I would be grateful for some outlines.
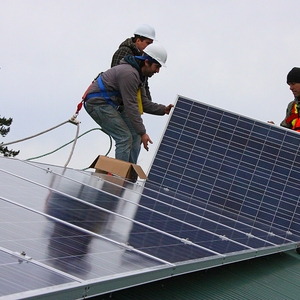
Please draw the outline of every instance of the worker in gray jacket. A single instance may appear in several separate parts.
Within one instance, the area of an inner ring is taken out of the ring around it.
[[[85,109],[95,121],[108,134],[112,136],[116,143],[115,158],[125,161],[131,162],[136,164],[140,150],[141,143],[148,152],[148,143],[152,142],[146,131],[141,115],[143,112],[156,115],[160,115],[169,114],[173,104],[167,106],[150,101],[147,97],[144,85],[147,77],[152,77],[154,74],[159,72],[161,66],[164,66],[167,59],[167,54],[164,48],[155,42],[154,44],[147,45],[142,56],[127,56],[121,61],[120,65],[115,66],[99,75],[90,86],[84,96],[85,105]]]

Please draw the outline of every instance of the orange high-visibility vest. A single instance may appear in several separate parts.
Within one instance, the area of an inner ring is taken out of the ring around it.
[[[295,102],[293,105],[290,116],[287,118],[286,119],[286,123],[292,125],[292,130],[294,130],[300,132],[300,119],[299,110],[299,106],[298,102]]]

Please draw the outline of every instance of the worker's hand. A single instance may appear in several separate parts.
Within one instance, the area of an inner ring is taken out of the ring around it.
[[[144,147],[147,151],[149,150],[148,145],[148,141],[150,144],[154,144],[153,143],[148,135],[148,133],[147,135],[146,133],[142,135],[141,138],[142,143]]]
[[[268,121],[268,123],[272,124],[276,124],[272,121]]]
[[[169,104],[169,105],[165,107],[165,114],[169,114],[173,106],[174,108],[174,105],[173,104]]]

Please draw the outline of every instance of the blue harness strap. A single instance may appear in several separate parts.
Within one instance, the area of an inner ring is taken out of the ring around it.
[[[97,82],[101,91],[99,92],[87,94],[84,100],[86,101],[87,100],[96,97],[100,97],[105,99],[107,103],[111,105],[117,110],[119,110],[119,105],[115,104],[110,98],[110,96],[114,96],[119,95],[121,94],[117,91],[109,92],[107,92],[102,81],[101,77],[100,75],[97,79]]]

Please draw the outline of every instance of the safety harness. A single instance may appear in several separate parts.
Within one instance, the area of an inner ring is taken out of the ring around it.
[[[123,107],[116,104],[109,98],[112,96],[120,96],[120,93],[117,91],[107,92],[104,86],[103,82],[101,78],[101,72],[93,81],[92,83],[87,89],[82,97],[82,101],[77,105],[77,109],[76,114],[78,114],[85,102],[86,101],[89,99],[97,97],[100,97],[105,99],[107,103],[114,107],[117,111],[122,111],[123,109]],[[90,88],[96,79],[98,84],[98,85],[101,91],[100,92],[90,93],[89,95],[88,90],[89,92]]]
[[[92,83],[87,89],[82,97],[82,101],[77,105],[77,109],[76,114],[78,114],[86,100],[87,100],[94,97],[100,97],[105,99],[107,103],[114,107],[116,110],[121,112],[123,110],[123,106],[120,106],[114,103],[110,98],[112,96],[120,96],[120,93],[117,91],[107,92],[102,81],[101,76],[101,72],[93,81]],[[138,70],[141,76],[141,72],[139,67],[135,60],[135,58],[141,59],[143,60],[147,59],[150,60],[150,59],[155,62],[158,63],[158,62],[154,60],[149,56],[139,56],[133,57],[135,56],[127,55],[129,56],[125,56],[124,60]],[[142,100],[141,87],[139,87],[137,91],[137,101],[138,107],[140,114],[143,114],[143,107]],[[95,80],[97,80],[100,91],[101,92],[91,93],[89,95],[89,91],[92,84],[93,84]]]
[[[79,115],[78,114],[85,102],[89,99],[96,97],[100,97],[105,99],[107,103],[114,107],[119,112],[123,111],[123,106],[120,106],[114,103],[110,98],[112,96],[120,96],[120,93],[117,91],[107,92],[104,86],[103,82],[101,78],[101,72],[93,81],[89,87],[87,89],[82,97],[82,100],[77,106],[76,114]],[[137,101],[138,107],[140,114],[143,114],[143,107],[142,102],[141,87],[139,87],[137,91]],[[96,79],[98,84],[98,85],[101,91],[99,92],[92,93],[88,94],[88,92],[90,88]]]

